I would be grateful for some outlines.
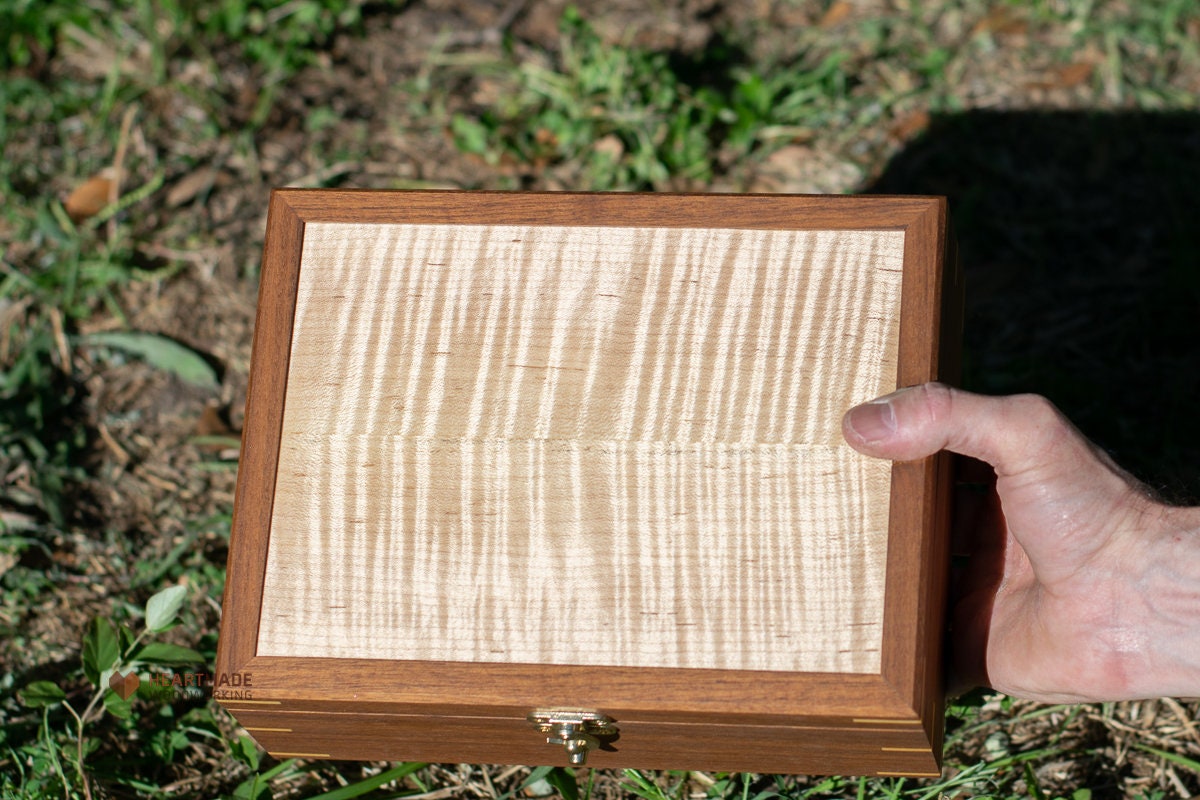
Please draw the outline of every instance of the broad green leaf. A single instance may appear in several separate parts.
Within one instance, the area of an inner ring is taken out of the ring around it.
[[[259,766],[261,756],[257,746],[249,736],[241,735],[238,740],[234,741],[231,745],[231,751],[234,758],[245,764],[252,770],[257,770]]]
[[[479,155],[486,155],[488,148],[488,132],[486,127],[479,122],[461,114],[455,114],[451,121],[451,130],[456,146],[464,152]]]
[[[128,719],[132,714],[132,707],[129,701],[120,697],[114,690],[110,689],[105,693],[103,703],[106,710],[115,717],[121,719]]]
[[[147,628],[153,632],[161,632],[169,629],[174,622],[186,598],[187,587],[180,585],[174,585],[161,590],[151,597],[147,603],[145,617]]]
[[[82,659],[85,675],[93,685],[100,686],[100,675],[112,667],[118,660],[120,653],[118,632],[111,622],[103,618],[95,618],[86,633],[83,644]]]
[[[19,696],[21,703],[27,707],[36,708],[55,705],[65,699],[66,693],[51,681],[35,681],[20,691]]]
[[[125,625],[118,626],[119,646],[120,653],[127,653],[133,645],[136,639],[132,629]]]
[[[98,332],[82,336],[80,340],[85,345],[110,347],[128,352],[141,358],[154,367],[171,372],[186,382],[207,388],[217,388],[218,382],[215,371],[197,352],[169,338],[151,333],[135,332]]]
[[[172,644],[159,642],[153,642],[146,645],[135,654],[133,660],[150,663],[169,665],[181,665],[204,662],[204,658],[201,654],[190,648]]]
[[[268,800],[272,797],[268,780],[259,775],[255,774],[235,788],[233,795],[236,800]]]
[[[556,789],[564,800],[579,800],[579,793],[577,780],[573,771],[562,767],[555,767],[546,776],[547,782]]]

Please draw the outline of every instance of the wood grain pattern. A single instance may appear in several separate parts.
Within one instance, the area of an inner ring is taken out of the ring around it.
[[[900,775],[938,776],[940,770],[918,725],[867,724],[840,728],[817,725],[732,725],[709,722],[701,725],[616,720],[622,732],[607,748],[590,752],[587,766],[598,768],[681,769],[712,769],[716,763],[731,771],[786,773]],[[562,747],[549,747],[536,735],[531,735],[522,719],[484,719],[468,715],[461,716],[321,714],[322,736],[312,737],[310,715],[249,708],[238,711],[240,718],[272,755],[279,757],[299,753],[322,758],[394,760],[399,752],[409,761],[434,761],[444,758],[446,740],[454,742],[455,751],[466,763],[549,764],[568,766]]]
[[[254,735],[273,752],[348,758],[458,760],[561,763],[561,750],[544,744],[523,718],[534,705],[595,707],[621,719],[620,753],[597,754],[612,766],[857,774],[929,774],[940,763],[942,712],[941,663],[950,464],[941,457],[891,466],[879,673],[854,673],[409,660],[266,655],[259,652],[260,620],[264,618],[273,515],[290,501],[277,495],[285,405],[291,406],[290,362],[302,259],[311,229],[326,223],[381,225],[492,225],[747,231],[890,231],[904,235],[897,362],[890,385],[907,385],[937,378],[954,380],[961,326],[961,290],[942,198],[858,196],[553,194],[474,192],[377,192],[354,190],[278,190],[272,196],[217,665],[216,672],[254,678],[252,696],[217,698],[243,722],[255,728],[289,728],[292,733],[259,729]],[[846,362],[839,369],[853,371],[862,365]]]
[[[823,724],[845,726],[857,719],[885,719],[920,724],[920,718],[879,675],[833,673],[783,672],[526,664],[400,661],[286,657],[256,657],[241,665],[241,673],[253,675],[253,696],[248,699],[282,702],[284,710],[329,713],[360,711],[374,713],[495,716],[523,720],[528,711],[540,706],[594,707],[625,719],[651,719],[682,723],[722,720],[752,725]]]
[[[252,352],[252,368],[247,390],[247,404],[241,445],[223,607],[231,611],[236,624],[223,624],[218,645],[218,669],[227,674],[235,672],[256,650],[258,629],[258,602],[262,595],[285,395],[291,339],[304,228],[304,223],[280,193],[274,193],[270,202]]]
[[[904,233],[891,231],[817,232],[575,227],[310,224],[306,227],[258,653],[262,655],[872,673],[880,669],[889,472],[886,464],[860,457],[842,443],[839,415],[854,400],[894,389]]]
[[[950,483],[949,454],[942,453],[914,462],[900,462],[893,464],[884,628],[886,633],[882,674],[903,701],[922,717],[931,742],[940,742],[944,699],[942,664],[949,535]],[[932,380],[955,380],[959,339],[942,337],[961,313],[961,275],[955,258],[946,258],[950,245],[945,199],[934,199],[906,226],[905,279],[902,291],[898,386],[909,386]]]

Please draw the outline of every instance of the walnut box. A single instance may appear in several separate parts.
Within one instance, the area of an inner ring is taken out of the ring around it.
[[[942,198],[279,190],[271,198],[219,652],[217,699],[275,756],[806,773],[933,775],[940,767],[943,704],[941,658],[946,583],[949,467],[944,455],[897,465],[860,456],[845,445],[839,424],[847,407],[904,386],[953,376],[960,322],[959,281]]]

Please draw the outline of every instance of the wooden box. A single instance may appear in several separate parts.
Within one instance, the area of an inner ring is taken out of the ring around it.
[[[861,457],[844,445],[839,422],[847,407],[903,386],[948,376],[955,359],[960,291],[941,198],[321,191],[280,190],[271,199],[219,653],[217,698],[274,756],[565,765],[803,773],[933,775],[939,771],[943,704],[941,673],[949,470],[943,456],[899,465]]]

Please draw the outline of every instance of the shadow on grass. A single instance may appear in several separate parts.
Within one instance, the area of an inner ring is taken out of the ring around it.
[[[967,281],[964,385],[986,393],[1038,392],[1047,396],[1120,463],[1174,501],[1200,500],[1200,214],[1200,113],[990,112],[979,111],[936,118],[924,134],[896,157],[868,192],[948,195]]]

